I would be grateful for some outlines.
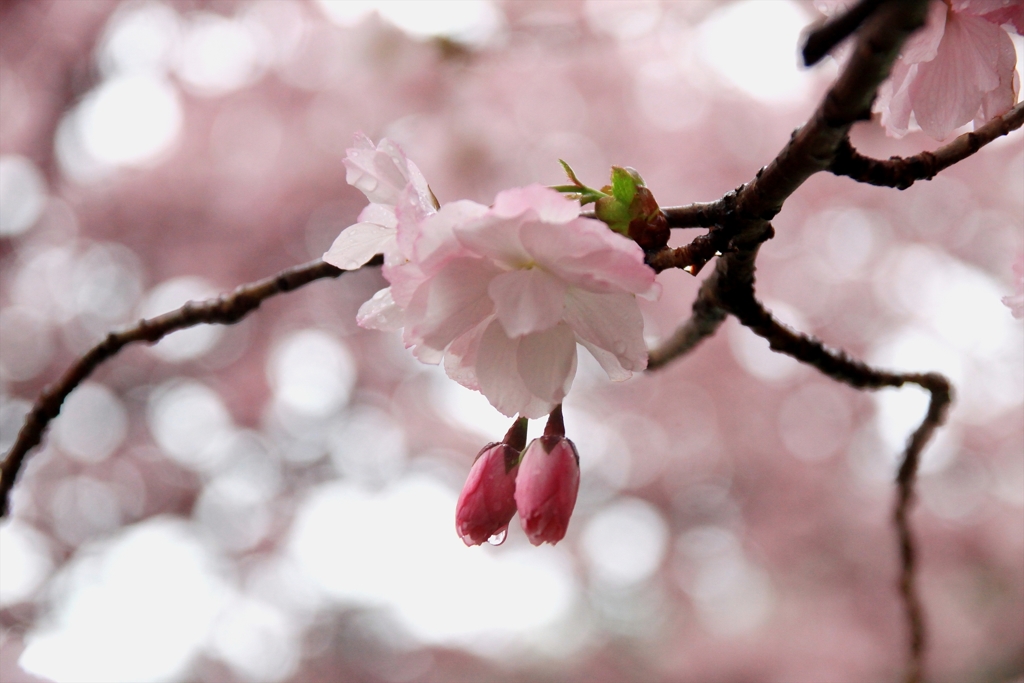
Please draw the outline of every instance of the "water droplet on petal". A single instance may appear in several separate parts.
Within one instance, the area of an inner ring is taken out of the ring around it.
[[[508,530],[507,526],[488,538],[487,542],[493,546],[500,546],[506,539]]]

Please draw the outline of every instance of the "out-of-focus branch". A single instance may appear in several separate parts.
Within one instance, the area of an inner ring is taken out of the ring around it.
[[[906,158],[894,156],[886,160],[873,159],[862,155],[855,150],[847,137],[843,140],[828,170],[837,175],[848,176],[859,182],[904,190],[918,180],[930,180],[941,171],[972,155],[990,142],[1019,128],[1024,124],[1024,102],[1018,104],[1001,116],[995,118],[976,130],[962,135],[933,152],[926,152]]]
[[[0,465],[0,516],[8,515],[10,492],[29,452],[39,443],[48,424],[57,416],[66,397],[101,364],[115,355],[127,345],[138,342],[154,343],[173,332],[202,324],[234,324],[256,309],[268,298],[297,289],[315,280],[339,277],[344,271],[322,261],[316,261],[288,269],[265,279],[238,287],[232,293],[202,302],[190,301],[180,308],[154,318],[142,320],[135,325],[109,334],[82,356],[53,384],[44,389],[28,414],[13,446]],[[378,255],[366,265],[380,265],[383,259]]]
[[[808,33],[802,52],[805,66],[810,66],[814,65],[843,40],[855,32],[868,17],[878,8],[882,0],[862,0],[844,13],[828,19]]]

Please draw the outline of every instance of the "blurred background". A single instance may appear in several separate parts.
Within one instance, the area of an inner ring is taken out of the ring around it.
[[[319,283],[271,301],[236,327],[199,327],[119,354],[72,395],[14,490],[12,516],[0,523],[0,680],[86,682],[753,681],[895,681],[905,658],[903,617],[896,597],[897,547],[889,520],[898,452],[926,409],[922,390],[855,392],[781,356],[732,320],[695,352],[661,372],[612,385],[584,350],[564,415],[581,455],[582,486],[567,538],[555,547],[532,548],[515,522],[504,546],[466,549],[454,532],[454,503],[475,453],[510,425],[485,400],[411,358],[396,335],[358,329],[354,312],[384,281],[374,269]],[[6,452],[33,397],[109,329],[317,258],[366,203],[345,181],[344,153],[355,131],[399,141],[443,203],[464,197],[488,204],[499,189],[533,182],[559,183],[563,157],[588,185],[602,185],[612,163],[637,167],[662,205],[712,200],[754,176],[812,111],[838,68],[797,69],[799,33],[819,16],[810,4],[792,1],[387,2],[22,0],[0,2],[0,450]],[[949,422],[925,454],[913,522],[921,548],[920,584],[931,638],[928,665],[933,681],[1017,681],[1024,671],[1024,328],[999,301],[1012,292],[1011,263],[1024,246],[1024,139],[1018,131],[930,181],[900,192],[817,175],[787,203],[760,258],[758,292],[784,321],[885,368],[945,371],[959,392]],[[660,302],[642,302],[652,345],[685,319],[700,281],[684,272],[665,272]],[[854,129],[855,145],[877,157],[937,147],[920,133],[895,141],[867,122]]]

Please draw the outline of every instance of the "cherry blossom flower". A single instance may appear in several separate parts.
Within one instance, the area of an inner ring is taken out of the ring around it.
[[[357,223],[343,230],[323,257],[324,261],[344,270],[357,269],[369,261],[374,255],[390,251],[394,246],[397,224],[395,209],[407,188],[411,188],[410,200],[416,203],[422,212],[431,214],[435,209],[434,199],[421,172],[396,144],[384,137],[377,146],[364,134],[358,133],[354,137],[354,147],[348,149],[345,161],[347,182],[364,193],[370,203],[360,214]]]
[[[1011,309],[1012,317],[1019,318],[1024,318],[1024,251],[1017,258],[1013,266],[1016,293],[1014,295],[1003,297],[1002,302]]]
[[[565,437],[560,406],[551,414],[543,436],[531,442],[523,455],[516,483],[515,500],[523,530],[533,545],[538,546],[545,542],[554,544],[564,538],[577,497],[580,482],[579,459],[575,445]]]
[[[478,455],[471,469],[456,506],[456,531],[467,546],[479,545],[495,537],[501,542],[516,511],[514,495],[521,453],[526,443],[527,419],[517,419],[501,443],[491,443],[484,447]]]
[[[435,213],[424,212],[408,189],[398,208],[397,256],[386,259],[384,274],[392,286],[363,305],[358,316],[360,326],[389,330],[404,324],[404,343],[424,363],[443,363],[448,376],[481,393],[503,414],[536,418],[548,413],[567,395],[577,368],[576,343],[590,350],[612,380],[622,380],[647,367],[642,318],[635,296],[656,297],[660,290],[639,246],[596,220],[580,217],[580,204],[546,187],[537,185],[500,192],[491,208],[469,201],[452,202]]]
[[[945,139],[955,130],[973,120],[976,127],[1007,111],[1015,104],[1020,85],[1016,69],[1016,52],[1007,30],[1012,29],[1019,33],[1024,25],[1024,0],[932,0],[926,24],[906,42],[889,79],[881,87],[874,108],[890,136],[901,137],[909,131],[911,113],[923,132],[936,139]],[[818,0],[819,10],[830,13],[850,2],[831,0]]]

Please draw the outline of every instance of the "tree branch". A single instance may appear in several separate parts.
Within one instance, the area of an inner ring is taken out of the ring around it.
[[[812,366],[831,378],[860,389],[898,388],[908,383],[917,384],[931,394],[927,415],[908,441],[896,479],[897,494],[893,512],[893,520],[897,532],[900,560],[898,587],[908,628],[910,660],[905,678],[906,683],[917,683],[922,680],[926,636],[923,612],[915,584],[916,570],[916,548],[909,521],[909,514],[922,451],[938,427],[944,422],[954,394],[949,380],[937,373],[895,373],[875,369],[839,350],[830,349],[814,337],[797,332],[778,322],[756,298],[751,290],[726,303],[730,312],[755,333],[768,340],[771,348]]]
[[[993,119],[973,132],[966,133],[933,152],[925,152],[906,158],[894,156],[886,160],[877,160],[862,155],[854,149],[848,138],[843,140],[828,170],[836,175],[850,177],[859,182],[904,190],[918,180],[930,180],[941,171],[974,154],[990,142],[1019,128],[1024,124],[1024,101],[1015,106],[1003,115]]]
[[[180,308],[154,318],[142,320],[135,325],[109,334],[74,363],[57,382],[45,388],[29,412],[13,446],[0,465],[0,516],[8,515],[10,492],[29,453],[39,443],[48,424],[57,416],[66,397],[101,364],[115,355],[127,345],[138,342],[154,343],[173,332],[202,324],[234,324],[256,309],[268,298],[297,289],[315,280],[339,277],[344,271],[318,260],[288,269],[265,279],[238,287],[230,294],[201,302],[190,301]],[[383,259],[378,255],[366,265],[380,265]]]
[[[802,51],[805,66],[812,66],[822,59],[833,48],[857,30],[870,15],[878,8],[883,0],[862,0],[844,13],[828,19],[808,34]]]

